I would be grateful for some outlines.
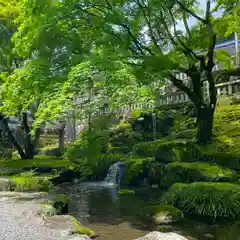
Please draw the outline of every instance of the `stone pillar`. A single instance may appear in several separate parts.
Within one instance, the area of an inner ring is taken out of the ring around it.
[[[222,92],[223,90],[223,95],[227,95],[227,88],[228,87],[224,86]]]
[[[221,94],[221,88],[219,87],[217,87],[217,95],[220,96]]]

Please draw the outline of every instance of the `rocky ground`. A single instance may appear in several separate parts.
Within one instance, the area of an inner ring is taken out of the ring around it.
[[[86,240],[91,239],[86,236],[74,235],[68,236],[69,230],[67,227],[70,225],[67,222],[65,229],[62,227],[58,228],[57,222],[54,228],[50,227],[46,224],[48,217],[53,214],[51,206],[45,205],[41,203],[43,199],[42,198],[41,194],[35,193],[27,193],[5,192],[0,192],[0,240]]]

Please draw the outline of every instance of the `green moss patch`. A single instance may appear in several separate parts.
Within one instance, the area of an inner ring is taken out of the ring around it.
[[[120,189],[118,193],[118,195],[135,195],[135,191],[131,189]]]
[[[92,230],[88,228],[83,226],[76,218],[72,217],[73,225],[75,226],[76,230],[74,233],[86,235],[90,237],[95,237],[96,235],[96,233]]]
[[[198,182],[189,184],[177,183],[170,188],[166,194],[165,198],[168,203],[172,204],[188,214],[206,217],[214,220],[218,218],[224,218],[235,219],[240,217],[240,186],[236,184],[226,183]]]
[[[237,173],[231,169],[225,168],[215,164],[210,164],[202,162],[196,162],[192,163],[184,162],[174,162],[166,165],[163,172],[163,176],[161,178],[160,184],[167,186],[171,186],[172,184],[177,182],[188,183],[202,181],[214,182],[223,181],[227,182],[231,181],[235,181],[237,178]]]
[[[56,157],[40,155],[36,155],[33,160],[27,160],[17,159],[19,160],[4,159],[0,160],[0,167],[5,168],[17,169],[30,168],[46,167],[53,168],[67,168],[71,166],[71,165],[70,161],[61,159]]]

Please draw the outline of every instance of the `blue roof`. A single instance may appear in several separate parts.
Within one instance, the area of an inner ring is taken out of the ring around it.
[[[228,40],[230,41],[226,41],[222,43],[220,43],[215,45],[215,49],[216,49],[228,46],[229,45],[235,44],[236,40],[235,42],[235,40]],[[202,52],[201,50],[196,50],[198,51],[194,51],[194,53],[198,54]],[[237,43],[240,44],[240,40],[236,41],[239,42]]]
[[[233,44],[235,44],[236,41],[234,40],[228,40],[230,41],[226,41],[222,43],[216,44],[215,48],[219,48],[227,46]],[[238,43],[240,43],[240,40],[238,40]]]

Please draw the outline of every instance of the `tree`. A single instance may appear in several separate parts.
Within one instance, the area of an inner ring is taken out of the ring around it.
[[[217,75],[212,72],[217,59],[217,55],[214,51],[216,43],[216,38],[219,33],[216,24],[220,21],[212,16],[214,11],[218,10],[221,4],[214,9],[210,0],[206,1],[206,8],[204,14],[199,14],[197,7],[197,1],[183,1],[175,0],[171,1],[157,0],[151,0],[145,1],[137,0],[125,1],[97,0],[91,1],[87,0],[80,3],[76,1],[74,7],[78,15],[86,19],[86,22],[98,38],[95,43],[107,49],[106,57],[111,56],[133,66],[136,72],[138,81],[142,81],[141,75],[145,77],[147,73],[158,78],[170,80],[176,87],[186,93],[195,106],[196,111],[198,128],[197,135],[197,142],[205,144],[212,140],[212,133],[213,119],[216,105],[217,97],[215,85]],[[182,73],[186,74],[190,81],[190,86],[177,77],[176,73]],[[189,17],[193,18],[197,22],[195,27],[189,26],[188,21]],[[206,85],[209,93],[209,98],[204,98],[204,85]],[[184,30],[178,28],[178,21],[183,21]],[[229,71],[220,71],[222,75],[231,73]],[[231,10],[236,6],[228,5]],[[227,61],[228,56],[226,54],[224,61]]]

